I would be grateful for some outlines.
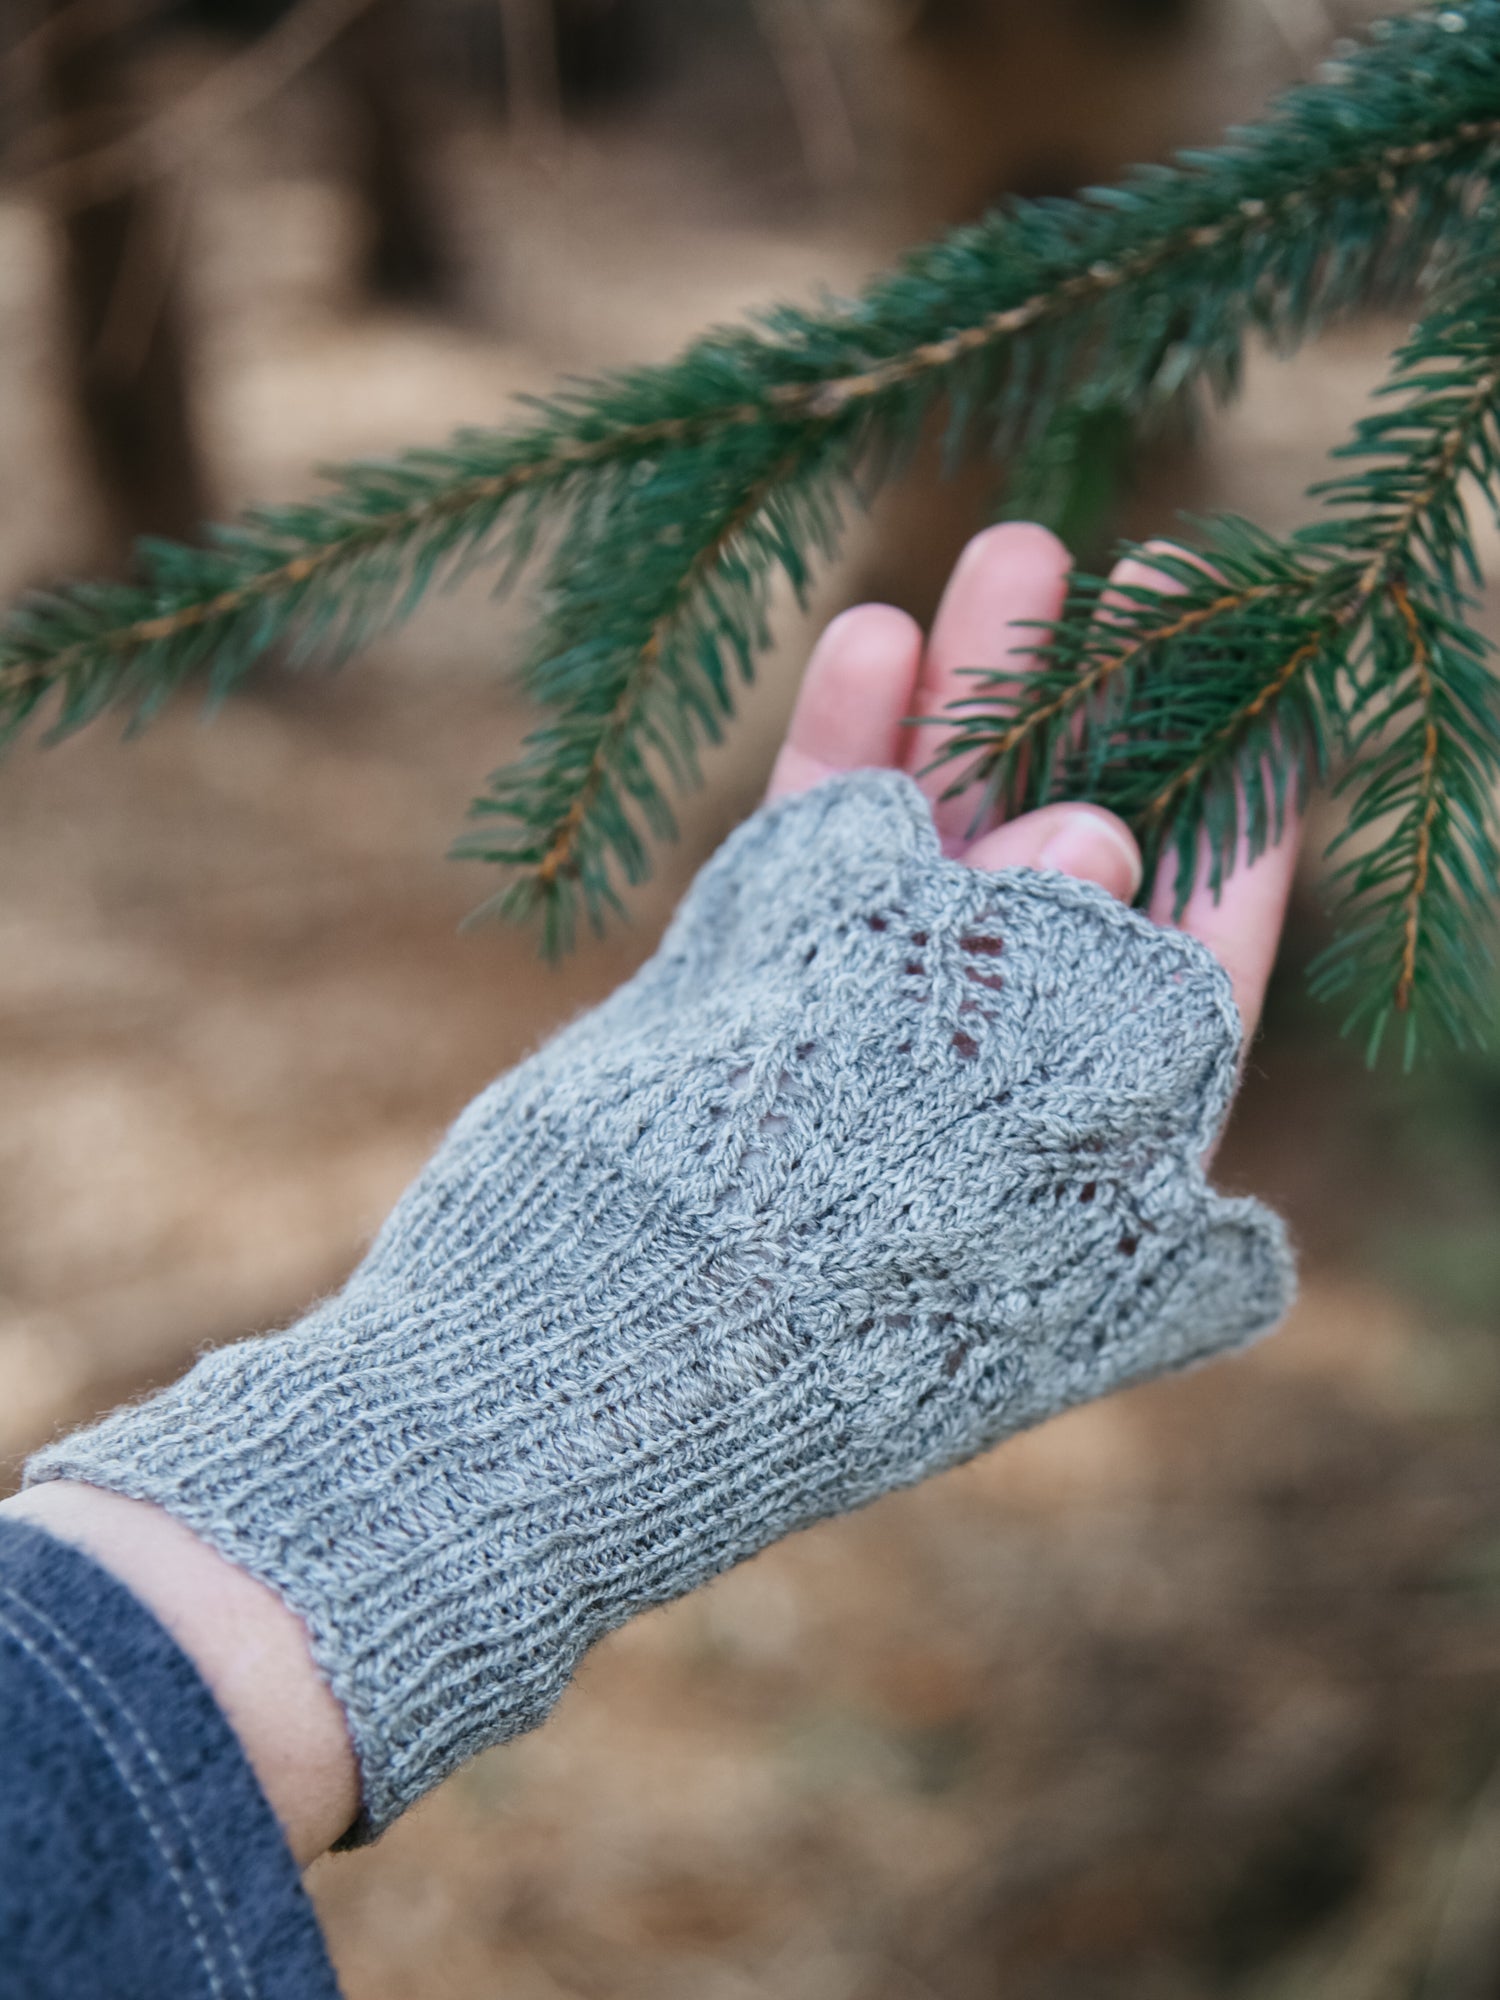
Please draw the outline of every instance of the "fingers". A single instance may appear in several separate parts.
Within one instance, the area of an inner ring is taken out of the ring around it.
[[[926,651],[916,697],[916,713],[935,718],[951,702],[972,697],[976,685],[966,669],[1012,668],[1018,676],[1028,670],[1039,636],[1034,626],[1055,621],[1064,604],[1070,561],[1066,548],[1049,531],[1033,524],[1014,523],[991,528],[972,539],[961,556],[943,596]],[[972,834],[983,792],[972,786],[952,801],[940,798],[957,774],[957,766],[943,766],[921,775],[939,754],[952,731],[935,721],[911,730],[904,762],[933,802],[935,823],[946,850],[954,853]]]
[[[1064,872],[1128,901],[1139,891],[1141,863],[1137,845],[1123,822],[1099,806],[1054,804],[968,841],[980,795],[975,787],[956,800],[941,801],[953,767],[921,775],[951,733],[936,719],[913,729],[903,723],[913,711],[931,717],[973,690],[964,668],[1011,668],[1024,675],[1034,656],[1034,625],[1053,622],[1063,607],[1069,557],[1048,531],[1022,523],[987,530],[968,544],[947,587],[925,655],[920,629],[905,613],[879,604],[856,607],[831,623],[814,651],[768,793],[772,799],[798,792],[841,770],[906,766],[934,803],[934,817],[946,851],[978,868],[1035,867]],[[1215,900],[1206,859],[1179,923],[1225,965],[1248,1036],[1258,1021],[1296,865],[1299,828],[1291,814],[1284,838],[1251,864],[1243,854]],[[1115,588],[1145,587],[1166,592],[1181,587],[1151,565],[1149,552],[1122,562],[1111,579]],[[1170,857],[1152,887],[1148,908],[1155,922],[1172,925],[1177,862]]]
[[[888,606],[866,605],[847,612],[830,624],[814,651],[767,794],[772,800],[805,790],[839,770],[901,765],[912,731],[902,726],[914,703],[923,645],[920,629],[904,614]],[[1112,814],[1090,805],[1055,805],[1027,815],[985,836],[964,857],[971,866],[988,869],[1022,866],[1056,870],[1088,880],[1129,901],[1142,879],[1139,851],[1128,829]],[[1066,558],[1045,531],[1003,529],[984,534],[971,543],[958,573],[971,558],[980,581],[959,591],[958,625],[949,617],[950,634],[968,619],[971,629],[986,601],[993,575],[999,575],[1006,592],[1000,615],[1012,601],[1007,581],[1017,560],[1035,565],[1038,555],[1049,575],[1057,576],[1055,559],[1061,559],[1064,583]],[[1053,616],[1050,599],[1038,615]]]
[[[922,632],[907,614],[886,605],[863,605],[843,613],[826,628],[810,659],[785,741],[773,770],[767,797],[774,800],[807,789],[837,771],[899,765],[905,747],[903,721],[912,708],[922,653]]]
[[[1099,806],[1059,803],[1025,814],[982,837],[962,856],[968,866],[988,870],[1021,867],[1055,870],[1094,883],[1127,903],[1135,897],[1143,875],[1139,847],[1123,821]]]
[[[1164,540],[1146,543],[1144,553],[1123,558],[1111,572],[1108,589],[1101,600],[1101,616],[1107,617],[1112,608],[1117,611],[1128,605],[1126,590],[1149,590],[1164,596],[1180,594],[1185,587],[1178,578],[1154,566],[1148,558],[1152,552],[1187,560],[1210,575],[1210,568],[1194,552]]]
[[[1211,864],[1206,845],[1201,853],[1194,887],[1180,918],[1173,916],[1179,867],[1176,854],[1169,855],[1157,873],[1148,902],[1148,912],[1157,923],[1177,926],[1203,943],[1228,971],[1247,1039],[1257,1025],[1280,938],[1298,856],[1301,819],[1290,809],[1283,839],[1252,862],[1244,843],[1216,898],[1211,886]],[[1115,571],[1112,583],[1153,589],[1171,595],[1182,587],[1141,558],[1128,558]]]
[[[1276,954],[1298,857],[1301,820],[1292,814],[1282,840],[1251,863],[1242,852],[1216,901],[1208,882],[1206,857],[1200,864],[1198,879],[1180,920],[1172,917],[1178,867],[1175,855],[1167,857],[1154,883],[1148,908],[1155,922],[1178,926],[1207,946],[1228,972],[1247,1038],[1255,1031]]]

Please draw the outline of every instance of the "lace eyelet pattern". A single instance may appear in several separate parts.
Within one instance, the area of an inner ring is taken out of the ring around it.
[[[1291,1264],[1279,1223],[1255,1202],[1216,1195],[1201,1166],[1235,1081],[1239,1024],[1223,973],[1201,948],[1077,881],[1020,870],[985,876],[941,856],[923,797],[904,776],[848,775],[754,816],[702,871],[653,959],[616,994],[474,1100],[344,1289],[283,1334],[210,1353],[174,1388],[43,1451],[28,1476],[71,1477],[157,1501],[291,1603],[349,1720],[364,1779],[364,1839],[472,1753],[542,1720],[590,1642],[637,1610],[670,1599],[785,1533],[936,1472],[1069,1405],[1237,1346],[1277,1323],[1292,1296]]]

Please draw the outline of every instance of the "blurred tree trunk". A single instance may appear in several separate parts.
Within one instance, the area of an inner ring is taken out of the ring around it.
[[[1003,194],[1067,194],[1143,158],[1158,157],[1195,133],[1218,136],[1194,33],[1224,2],[1221,0],[971,0],[919,0],[908,12],[902,43],[902,62],[913,93],[919,196],[951,222],[965,220]]]
[[[421,52],[416,46],[414,0],[374,0],[339,40],[334,55],[349,85],[355,120],[354,173],[367,213],[369,231],[364,260],[365,283],[374,296],[407,305],[442,306],[451,302],[457,280],[442,224],[440,203],[427,165],[432,139],[421,100]]]
[[[530,0],[552,15],[559,97],[564,111],[584,111],[627,94],[651,72],[655,39],[648,23],[649,9],[639,0]]]
[[[896,62],[910,165],[899,221],[905,240],[919,240],[974,217],[1006,194],[1055,195],[1114,178],[1125,166],[1215,134],[1217,110],[1204,86],[1204,54],[1194,41],[1225,0],[916,0],[904,7]],[[978,456],[946,478],[939,475],[938,423],[910,475],[882,501],[865,586],[927,618],[960,546],[987,519],[999,481],[995,465]],[[1180,447],[1165,446],[1129,455],[1141,513],[1170,514],[1190,496],[1194,460]],[[1117,508],[1102,537],[1110,541],[1130,519]]]
[[[215,510],[195,427],[190,390],[186,313],[177,280],[171,230],[160,191],[152,182],[126,183],[102,199],[71,199],[64,176],[53,203],[60,249],[66,363],[87,457],[121,556],[141,533],[191,539]],[[46,105],[69,154],[110,142],[136,122],[126,70],[126,31],[137,10],[126,0],[97,0],[92,33],[47,35],[43,45],[41,85]],[[70,0],[46,0],[45,18],[57,21],[68,9]]]
[[[557,18],[552,0],[498,0],[506,91],[506,108],[513,138],[523,146],[554,147],[558,142],[562,121]]]

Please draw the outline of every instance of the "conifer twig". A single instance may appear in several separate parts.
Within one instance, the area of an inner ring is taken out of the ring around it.
[[[1297,645],[1284,661],[1277,665],[1266,681],[1219,727],[1204,746],[1146,804],[1141,815],[1147,827],[1168,822],[1180,799],[1198,785],[1221,761],[1232,758],[1245,735],[1282,701],[1291,685],[1307,672],[1327,642],[1327,630],[1320,629]]]
[[[790,468],[790,460],[782,458],[755,488],[738,500],[684,570],[677,593],[654,622],[602,726],[585,771],[562,818],[546,835],[542,855],[535,868],[542,889],[551,890],[559,879],[577,871],[577,844],[610,769],[613,749],[632,726],[646,688],[659,669],[674,626],[698,581],[713,568],[751,522]]]
[[[1416,983],[1423,905],[1431,875],[1433,828],[1440,802],[1437,781],[1440,741],[1436,712],[1434,679],[1428,650],[1406,588],[1398,582],[1390,591],[1407,631],[1411,655],[1411,669],[1419,691],[1422,742],[1417,781],[1417,826],[1410,880],[1403,901],[1402,948],[1393,1001],[1396,1012],[1409,1013]]]
[[[26,606],[0,643],[0,716],[14,720],[14,699],[99,660],[123,669],[136,656],[210,628],[243,670],[307,616],[310,588],[359,588],[361,564],[386,553],[410,584],[430,544],[487,535],[519,491],[565,487],[573,475],[775,424],[803,427],[809,450],[840,440],[849,458],[903,438],[941,392],[1000,441],[1034,431],[1073,365],[1110,377],[1121,402],[1140,404],[1199,375],[1224,382],[1242,337],[1253,326],[1289,343],[1327,312],[1410,285],[1436,246],[1461,224],[1475,178],[1493,174],[1500,141],[1500,62],[1478,35],[1466,44],[1427,21],[1404,22],[1350,67],[1343,83],[1293,92],[1277,115],[1224,148],[1073,203],[1023,204],[913,257],[856,301],[819,313],[780,311],[758,326],[709,337],[668,367],[608,379],[542,405],[531,427],[462,436],[444,452],[415,452],[385,467],[348,467],[325,501],[256,514],[193,565],[185,551],[147,551],[147,582],[140,594],[79,592]],[[367,595],[361,632],[422,595],[399,587]],[[118,693],[137,697],[137,678],[123,672]]]
[[[799,593],[838,540],[841,513],[896,468],[940,403],[951,433],[1024,467],[1070,411],[1107,408],[1133,424],[1188,398],[1232,394],[1249,337],[1290,348],[1334,313],[1442,287],[1399,356],[1387,400],[1358,428],[1320,524],[1282,541],[1234,520],[1214,523],[1199,557],[1139,550],[1164,590],[1080,580],[1033,676],[979,675],[948,746],[1010,810],[1066,790],[1099,799],[1136,825],[1150,860],[1175,852],[1184,897],[1206,845],[1213,879],[1278,836],[1292,804],[1351,751],[1351,831],[1372,844],[1342,867],[1347,926],[1317,977],[1377,1044],[1388,1020],[1464,1034],[1488,1004],[1472,938],[1498,874],[1491,791],[1500,781],[1500,737],[1486,652],[1465,621],[1478,566],[1459,488],[1468,476],[1500,493],[1500,281],[1490,249],[1500,205],[1500,0],[1471,0],[1377,26],[1370,45],[1225,144],[1067,202],[1020,203],[913,255],[854,300],[776,312],[700,339],[671,364],[603,377],[534,404],[527,422],[341,471],[319,499],[253,513],[202,548],[147,545],[134,584],[69,586],[23,600],[0,630],[0,743],[51,702],[58,734],[117,706],[142,721],[194,677],[218,697],[267,655],[344,657],[459,573],[491,563],[507,583],[541,549],[542,618],[522,677],[542,716],[517,762],[491,779],[462,848],[508,871],[496,908],[541,918],[547,942],[564,943],[579,912],[598,921],[649,868],[648,840],[674,831],[669,793],[695,781],[699,751],[725,728],[767,633],[768,594],[778,573]]]
[[[1406,1017],[1408,1060],[1426,1021],[1453,1037],[1474,1033],[1492,1005],[1480,973],[1500,868],[1494,804],[1500,788],[1500,717],[1484,644],[1467,626],[1468,588],[1479,578],[1462,483],[1475,476],[1495,499],[1500,483],[1500,276],[1489,253],[1487,213],[1433,308],[1399,352],[1390,384],[1341,455],[1356,468],[1316,490],[1336,513],[1283,543],[1231,519],[1214,523],[1199,554],[1153,548],[1135,551],[1161,587],[1080,579],[1035,675],[981,674],[946,747],[958,768],[953,790],[978,782],[1011,812],[1060,794],[1092,796],[1133,823],[1150,860],[1175,850],[1179,905],[1192,887],[1205,834],[1216,886],[1247,842],[1252,856],[1280,833],[1290,801],[1328,774],[1335,741],[1374,754],[1351,765],[1352,833],[1375,844],[1343,867],[1346,928],[1315,974],[1320,991],[1357,995],[1352,1014],[1376,1049],[1392,1017]]]

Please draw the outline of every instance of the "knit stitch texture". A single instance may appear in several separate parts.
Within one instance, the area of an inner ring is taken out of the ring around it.
[[[210,1352],[171,1390],[44,1449],[27,1477],[69,1477],[156,1501],[280,1593],[306,1623],[317,1662],[347,1714],[362,1773],[364,1811],[351,1840],[371,1837],[464,1759],[544,1719],[591,1641],[642,1608],[668,1601],[788,1532],[949,1466],[1067,1406],[1239,1345],[1281,1319],[1292,1291],[1282,1227],[1261,1205],[1211,1192],[1200,1165],[1232,1093],[1241,1028],[1225,975],[1204,949],[1076,880],[1026,870],[984,875],[942,857],[923,796],[905,776],[868,772],[837,779],[752,817],[701,872],[655,956],[635,978],[468,1107],[346,1287],[287,1332]]]

